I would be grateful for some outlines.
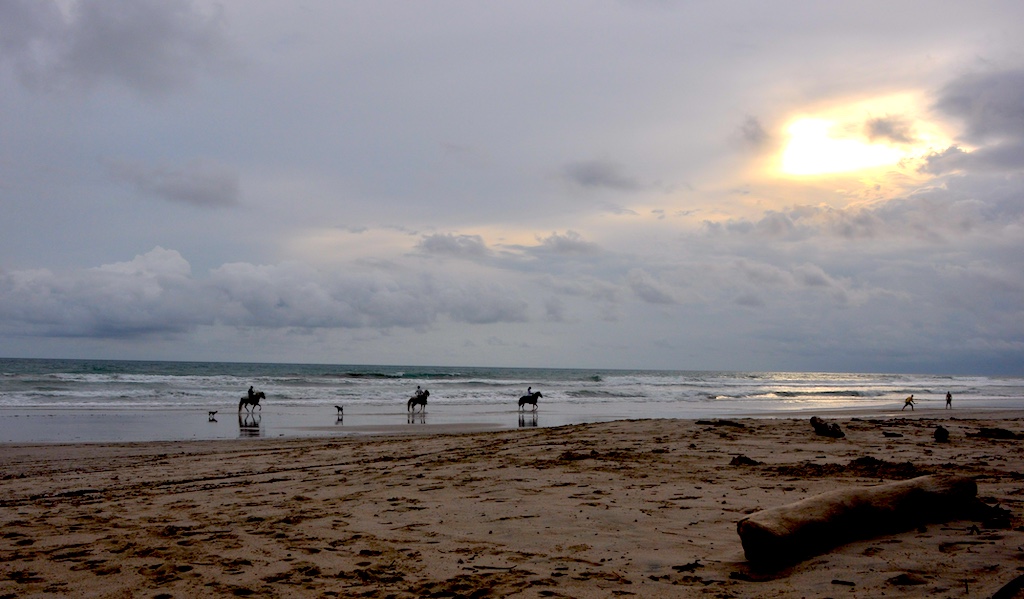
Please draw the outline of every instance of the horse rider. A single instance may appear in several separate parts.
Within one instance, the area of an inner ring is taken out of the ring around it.
[[[253,386],[250,386],[248,390],[248,399],[252,400],[255,396],[255,394]]]

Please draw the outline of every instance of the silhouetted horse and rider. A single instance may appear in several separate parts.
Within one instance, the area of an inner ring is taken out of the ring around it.
[[[537,399],[543,397],[540,391],[532,392],[532,387],[528,387],[528,394],[520,397],[518,403],[521,412],[526,404],[532,404],[532,410],[534,411],[538,410]]]
[[[238,411],[241,412],[244,405],[248,411],[251,412],[257,407],[259,407],[261,412],[262,408],[259,403],[261,399],[265,399],[266,397],[263,391],[255,392],[252,386],[250,386],[247,397],[242,397],[239,404]]]
[[[407,411],[415,411],[416,406],[419,406],[421,412],[425,410],[430,392],[417,386],[417,389],[413,396],[407,401]]]

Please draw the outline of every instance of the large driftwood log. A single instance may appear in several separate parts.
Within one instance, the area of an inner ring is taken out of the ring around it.
[[[816,434],[833,438],[844,438],[845,435],[837,423],[829,423],[816,416],[810,419],[810,423],[814,429]]]
[[[737,528],[748,561],[768,564],[792,563],[850,541],[908,530],[924,523],[945,521],[967,513],[976,505],[977,486],[971,478],[932,475],[871,487],[862,487],[829,492],[786,505],[755,513],[739,521]]]

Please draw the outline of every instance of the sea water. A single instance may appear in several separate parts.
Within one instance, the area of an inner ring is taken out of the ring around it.
[[[287,364],[136,361],[0,359],[0,442],[166,441],[202,439],[358,434],[415,430],[416,425],[475,425],[481,428],[510,428],[520,426],[549,426],[634,418],[693,418],[802,415],[850,409],[888,411],[901,408],[906,395],[915,394],[918,409],[942,409],[947,391],[954,395],[954,408],[1024,409],[1024,377],[841,373],[733,372]],[[409,414],[405,403],[418,386],[430,391],[428,407],[424,413]],[[250,385],[267,396],[253,414],[237,407]],[[537,412],[519,410],[518,400],[530,388],[542,393]]]

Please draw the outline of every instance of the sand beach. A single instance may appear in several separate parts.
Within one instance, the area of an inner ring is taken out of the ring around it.
[[[219,441],[5,445],[0,450],[0,597],[575,597],[990,597],[1024,572],[1022,440],[974,436],[985,427],[1024,433],[1024,411],[915,411],[883,416],[829,416],[847,435],[839,439],[815,435],[806,418],[707,420],[648,419],[495,431],[431,428],[428,433],[330,438],[246,439]],[[746,561],[735,526],[746,515],[831,490],[907,479],[924,474],[958,474],[975,479],[982,502],[1009,510],[1009,522],[954,520],[852,542],[783,567],[759,568]],[[937,424],[951,433],[946,444],[933,439]]]

